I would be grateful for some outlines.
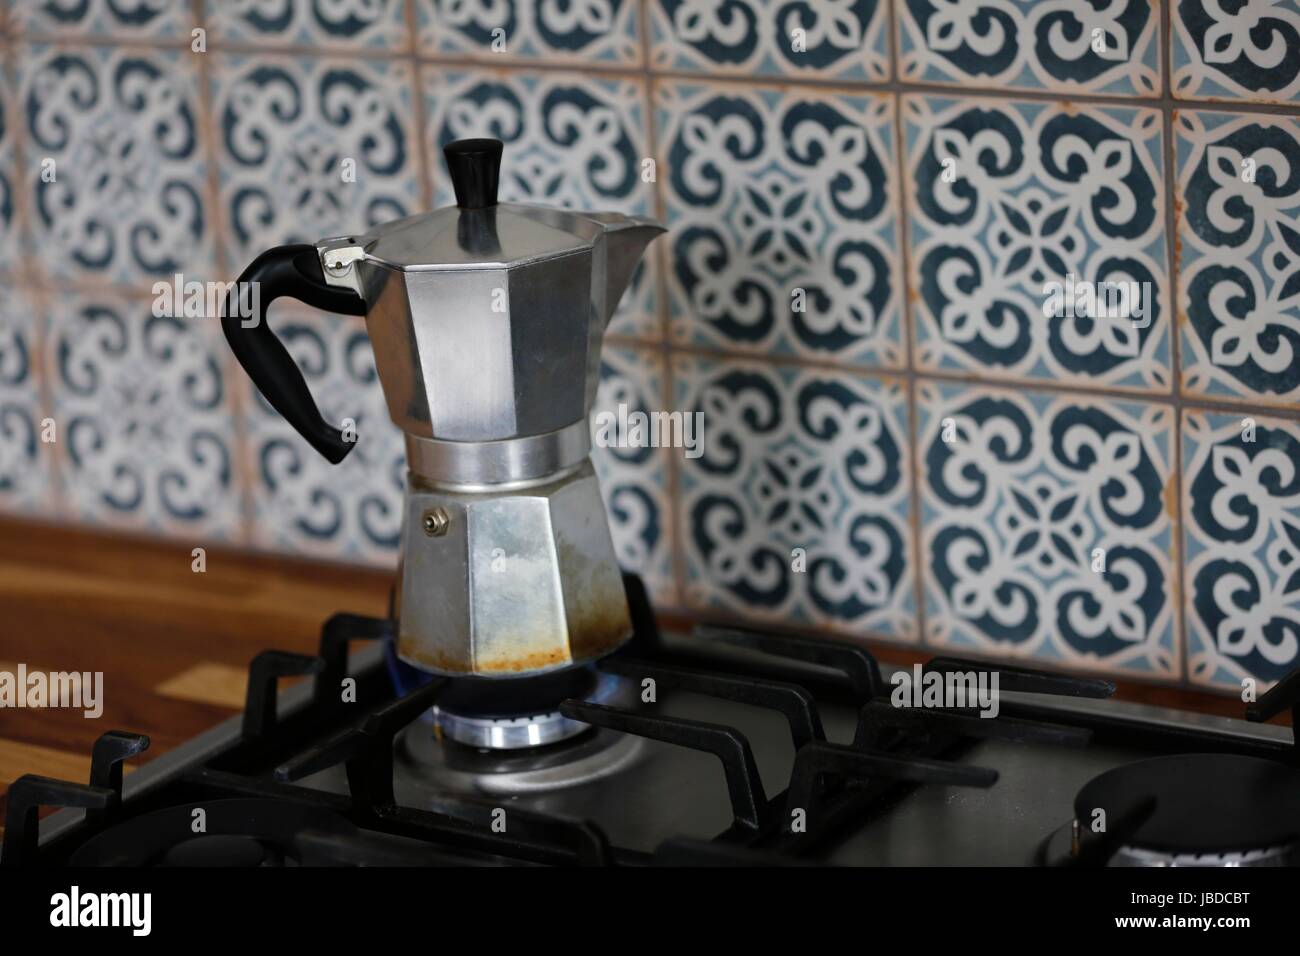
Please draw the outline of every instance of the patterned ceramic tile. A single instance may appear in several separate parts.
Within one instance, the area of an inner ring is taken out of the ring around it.
[[[1254,678],[1264,686],[1281,678],[1300,663],[1300,427],[1293,421],[1188,411],[1183,416],[1184,498],[1186,565],[1185,575],[1189,678],[1195,683],[1240,691],[1243,679]]]
[[[630,79],[583,77],[577,74],[460,72],[438,70],[425,72],[430,154],[434,161],[435,205],[455,203],[450,183],[442,165],[441,147],[456,139],[489,135],[505,142],[499,197],[504,201],[536,203],[588,211],[611,211],[647,215],[653,212],[653,181],[646,181],[649,153],[645,140],[647,124],[644,86]],[[662,337],[654,302],[655,255],[647,255],[609,328],[612,333],[647,339]]]
[[[662,155],[660,172],[671,233],[670,317],[672,338],[735,351],[823,358],[889,367],[901,366],[904,356],[900,318],[901,280],[898,250],[892,101],[887,96],[668,83],[657,88]]]
[[[904,102],[908,159],[914,305],[915,362],[919,369],[974,372],[985,378],[1043,380],[1167,392],[1171,385],[1161,126],[1158,110],[1062,106],[1049,103],[907,97]],[[1083,294],[1104,287],[1139,290],[1128,308],[1089,308]],[[1074,287],[1077,298],[1053,303],[1049,285]]]
[[[10,15],[14,17],[18,29],[31,34],[53,34],[75,36],[119,36],[134,39],[173,37],[188,33],[193,27],[192,10],[188,0],[18,0],[10,5]]]
[[[618,560],[623,569],[641,574],[654,601],[664,606],[677,605],[672,566],[673,539],[672,518],[668,496],[667,456],[682,453],[679,449],[645,447],[620,426],[600,428],[601,422],[630,422],[636,413],[648,414],[663,410],[664,360],[662,352],[606,345],[602,356],[601,381],[593,413],[593,457],[606,506]]]
[[[221,203],[228,227],[231,267],[237,271],[267,246],[288,242],[309,242],[362,230],[369,226],[414,213],[419,207],[416,142],[411,127],[413,114],[411,66],[407,62],[210,54],[216,63],[213,97],[217,137]]]
[[[1295,0],[1179,0],[1173,5],[1175,42],[1171,53],[1173,95],[1187,99],[1243,100],[1294,104],[1300,92],[1300,3]]]
[[[1172,494],[1173,414],[1169,406],[1110,401],[1075,395],[1005,392],[923,382],[918,389],[923,561],[927,598],[926,643],[993,656],[1035,658],[1056,664],[1164,679],[1180,676],[1174,603]]]
[[[148,301],[129,302],[99,294],[94,296],[52,295],[46,338],[46,360],[61,453],[61,491],[70,515],[88,521],[210,538],[237,537],[240,512],[234,472],[232,421],[222,369],[227,357],[215,322],[155,315]]]
[[[813,3],[796,0],[753,0],[746,2],[697,2],[693,0],[646,0],[651,24],[651,61],[654,68],[749,76],[797,75],[841,78],[876,82],[889,79],[888,0],[819,0]]]
[[[35,248],[47,272],[60,277],[89,276],[124,283],[179,271],[205,274],[212,268],[211,221],[204,202],[206,168],[198,134],[198,73],[188,52],[105,47],[56,48],[37,46],[23,49],[19,62],[22,107],[26,122],[26,166]]]
[[[899,77],[907,81],[1029,90],[1080,91],[1122,95],[1156,95],[1160,89],[1159,36],[1159,4],[1153,0],[896,0],[899,35]]]
[[[0,274],[18,271],[19,229],[16,208],[17,197],[15,185],[14,124],[20,121],[12,100],[7,92],[0,92]],[[0,49],[0,76],[8,86],[7,54]]]
[[[37,312],[29,296],[10,288],[0,302],[0,511],[28,514],[46,509],[50,505],[53,491],[50,478],[50,465],[54,447],[45,440],[58,435],[46,432],[39,391],[36,318]]]
[[[681,357],[673,362],[679,409],[703,414],[703,455],[681,460],[680,540],[687,566],[686,604],[698,608],[719,608],[735,614],[773,622],[808,623],[856,635],[872,634],[902,641],[915,640],[916,617],[909,525],[909,477],[905,388],[897,381],[752,363],[717,362]]]
[[[311,0],[206,0],[206,22],[216,42],[296,44],[318,47],[344,46],[365,47],[400,52],[406,48],[407,40],[404,0]]]
[[[363,319],[321,313],[287,300],[272,309],[273,327],[303,372],[324,417],[345,428],[350,418],[357,437],[356,447],[339,465],[332,465],[314,451],[268,404],[240,373],[240,387],[250,394],[245,396],[244,434],[253,470],[253,543],[259,547],[389,566],[396,563],[401,529],[406,467],[402,434],[391,422],[375,370],[373,355]]]
[[[1278,116],[1182,111],[1175,122],[1180,220],[1179,305],[1183,317],[1181,358],[1184,392],[1207,396],[1246,399],[1265,404],[1293,405],[1300,394],[1300,195],[1300,121]]]
[[[641,61],[639,0],[580,0],[532,2],[528,0],[415,0],[419,26],[419,46],[421,53],[431,56],[445,55],[483,59],[497,62],[518,59],[543,60],[549,63],[620,65],[639,65]]]

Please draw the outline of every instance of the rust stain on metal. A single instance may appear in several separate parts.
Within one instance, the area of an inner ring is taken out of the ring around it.
[[[619,604],[584,602],[573,608],[570,620],[573,629],[566,642],[559,634],[540,635],[529,644],[550,646],[525,653],[478,658],[472,661],[464,657],[455,657],[439,649],[429,649],[414,638],[402,637],[397,644],[400,658],[418,667],[439,673],[465,675],[525,675],[593,661],[615,650],[631,637],[631,622],[625,599],[619,594]]]
[[[561,646],[548,650],[542,650],[520,655],[505,656],[493,658],[478,658],[475,662],[475,673],[484,674],[523,674],[550,669],[571,663],[571,657]]]
[[[631,624],[625,602],[623,607],[599,610],[584,618],[570,641],[570,649],[574,662],[580,662],[594,660],[615,650],[631,637]]]
[[[478,660],[476,664],[467,659],[450,655],[441,650],[425,650],[415,639],[404,638],[399,641],[398,653],[403,660],[418,667],[438,673],[463,675],[506,674],[522,675],[534,671],[546,670],[570,663],[569,655],[561,648],[506,658]]]
[[[562,566],[571,576],[571,585],[565,589],[570,633],[568,642],[572,659],[577,662],[594,660],[614,650],[631,637],[631,620],[621,577],[616,568],[610,568],[602,562],[594,563],[577,547],[562,539],[557,542]]]

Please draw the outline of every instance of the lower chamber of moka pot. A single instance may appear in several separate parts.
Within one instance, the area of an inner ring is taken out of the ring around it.
[[[396,610],[398,655],[413,667],[452,677],[514,681],[597,661],[623,645],[633,634],[629,607],[596,476],[589,460],[524,486],[469,488],[436,482],[413,472],[409,476]]]

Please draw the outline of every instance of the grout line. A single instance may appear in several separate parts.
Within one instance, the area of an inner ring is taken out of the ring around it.
[[[45,504],[50,512],[62,516],[68,506],[64,492],[63,476],[66,464],[63,459],[63,443],[69,436],[60,426],[56,414],[54,387],[50,380],[51,369],[49,335],[52,309],[49,292],[28,287],[24,293],[34,307],[32,370],[37,388],[39,414],[42,420],[36,423],[38,430],[46,417],[55,423],[55,442],[47,443],[37,440],[38,454],[48,455],[49,475],[49,490]]]
[[[724,85],[761,86],[854,93],[918,93],[941,97],[1035,100],[1118,107],[1178,108],[1232,112],[1274,113],[1300,117],[1300,104],[1259,102],[1247,99],[1173,98],[1168,83],[1160,96],[1130,96],[1064,89],[1013,89],[955,81],[951,84],[897,80],[869,81],[804,76],[799,74],[743,75],[676,69],[651,69],[646,51],[643,69],[634,64],[536,60],[492,53],[492,60],[476,55],[414,54],[421,64],[490,71],[579,73],[583,75],[625,77],[648,75],[659,78]],[[333,56],[370,60],[390,60],[410,55],[377,48],[221,41],[209,44],[209,52],[266,55],[325,57]],[[189,50],[188,38],[153,38],[126,36],[68,36],[38,32],[14,35],[20,42],[74,47],[117,46]]]
[[[211,224],[212,257],[215,274],[223,279],[235,279],[227,251],[229,232],[220,192],[220,155],[219,132],[212,86],[212,50],[210,42],[205,53],[196,53],[186,47],[189,56],[195,58],[198,81],[198,107],[197,132],[206,167],[204,190],[209,209],[208,220]],[[232,462],[239,520],[234,533],[241,544],[251,541],[255,518],[254,514],[253,491],[256,475],[246,423],[246,406],[249,399],[242,372],[229,350],[221,349],[221,367],[228,411],[231,416]],[[211,35],[203,0],[191,0],[192,28],[201,28],[209,40]]]
[[[20,275],[17,284],[33,306],[31,367],[35,382],[41,422],[47,418],[55,422],[55,441],[51,443],[38,442],[39,453],[48,455],[49,475],[49,491],[45,506],[52,517],[64,517],[69,505],[64,491],[64,444],[59,438],[53,386],[50,380],[49,339],[52,293],[45,284],[46,276],[43,259],[31,253],[36,247],[32,199],[29,189],[26,126],[21,117],[21,90],[19,84],[19,44],[6,34],[0,41],[4,54],[0,74],[4,79],[5,91],[0,91],[12,133],[12,164],[14,197],[15,253]],[[0,13],[6,25],[14,14],[6,6]]]
[[[27,152],[27,126],[21,114],[22,91],[20,87],[21,75],[18,62],[23,55],[17,43],[10,43],[6,37],[5,46],[4,74],[6,91],[0,93],[5,102],[8,127],[12,135],[14,207],[17,247],[15,257],[19,264],[18,271],[27,283],[40,286],[49,282],[42,257],[32,254],[37,247],[35,222],[35,211],[32,207],[32,192],[29,188]]]
[[[885,43],[886,77],[883,82],[890,85],[897,84],[899,80],[899,56],[901,49],[898,34],[899,20],[894,0],[884,0],[886,23],[882,26],[885,33]],[[864,37],[862,46],[865,51],[866,45]]]
[[[990,378],[977,372],[917,371],[908,368],[850,363],[828,359],[727,350],[694,343],[665,343],[628,334],[610,334],[605,339],[612,344],[643,348],[659,348],[673,356],[687,356],[718,361],[759,362],[777,367],[800,368],[854,376],[892,380],[915,378],[919,381],[979,387],[991,390],[1016,390],[1154,405],[1163,405],[1211,413],[1236,415],[1243,413],[1285,421],[1300,422],[1300,405],[1262,405],[1257,398],[1182,396],[1079,383],[1060,383],[1049,380]],[[42,282],[24,276],[22,284],[27,288],[58,292],[107,295],[129,300],[152,301],[152,294],[136,286],[61,279]]]
[[[431,155],[429,136],[429,119],[425,94],[424,70],[418,54],[419,48],[418,19],[413,0],[405,0],[405,19],[407,35],[408,56],[412,71],[414,124],[416,141],[414,153],[420,168],[417,172],[422,208],[427,211],[432,210],[435,192],[434,175],[434,161]]]
[[[1258,398],[1206,398],[1195,395],[1175,396],[1169,393],[1076,383],[1061,383],[1046,379],[1010,378],[991,378],[979,372],[957,372],[851,363],[829,359],[728,350],[698,343],[668,343],[667,352],[707,359],[755,361],[781,367],[802,368],[865,377],[891,379],[915,378],[919,381],[970,386],[995,390],[1022,390],[1040,393],[1082,396],[1107,400],[1171,406],[1224,414],[1254,413],[1259,416],[1300,422],[1300,406],[1279,404],[1275,406],[1260,404]],[[654,344],[642,339],[621,335],[611,337],[611,341],[635,345]]]
[[[893,176],[896,208],[896,237],[901,274],[900,283],[899,319],[904,343],[905,364],[908,371],[905,384],[908,438],[908,468],[910,473],[908,530],[911,537],[911,562],[915,631],[914,643],[918,648],[926,645],[926,623],[924,539],[921,516],[921,485],[919,415],[917,404],[917,386],[915,374],[913,296],[909,204],[911,186],[905,139],[903,93],[895,93],[892,97],[895,164],[897,175]],[[889,53],[891,81],[896,82],[900,72],[901,26],[896,5],[891,2],[888,7],[889,23]]]
[[[667,204],[662,181],[668,167],[666,154],[661,156],[658,101],[660,89],[651,68],[652,53],[650,15],[647,2],[641,2],[637,11],[642,67],[642,94],[645,102],[647,150],[655,165],[653,204],[655,218],[662,223],[667,223]],[[669,303],[669,281],[671,234],[666,234],[654,243],[651,252],[655,259],[655,306],[659,337],[657,344],[662,371],[661,400],[665,409],[676,408],[676,382],[674,374],[674,355],[670,348],[671,318]],[[690,533],[683,523],[687,518],[682,507],[681,495],[682,477],[680,456],[668,454],[665,470],[668,514],[670,566],[675,605],[685,610],[687,587],[686,554]]]
[[[1178,642],[1180,685],[1190,687],[1187,649],[1186,586],[1184,539],[1182,430],[1184,422],[1180,338],[1178,256],[1179,241],[1177,208],[1178,179],[1173,123],[1176,107],[1161,108],[1165,173],[1164,180],[1168,301],[1171,379],[1171,396],[1173,400],[1173,459],[1170,463],[1174,497],[1171,519],[1172,555],[1174,563],[1170,584],[1174,634]],[[1170,4],[1161,4],[1161,29],[1164,35],[1160,50],[1161,60],[1162,89],[1167,97],[1172,95],[1172,71],[1173,25]]]

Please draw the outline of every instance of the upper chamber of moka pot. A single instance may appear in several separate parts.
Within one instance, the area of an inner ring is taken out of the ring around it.
[[[586,213],[495,201],[501,144],[494,140],[464,140],[451,145],[446,153],[459,205],[384,224],[368,234],[320,242],[327,283],[350,287],[367,302],[367,326],[392,420],[410,436],[454,442],[490,442],[552,433],[585,419],[596,397],[602,336],[648,243],[664,229],[651,221],[618,213]]]
[[[624,643],[632,630],[622,583],[590,455],[588,416],[598,387],[602,335],[646,247],[664,229],[649,220],[613,213],[587,213],[495,201],[503,145],[494,139],[456,141],[444,149],[458,205],[380,225],[365,234],[270,250],[252,264],[240,281],[262,281],[261,308],[278,295],[290,295],[322,308],[365,315],[379,378],[392,419],[405,432],[409,471],[398,603],[398,653],[406,662],[436,673],[489,677],[530,675],[594,660]],[[352,449],[345,434],[322,419],[298,371],[264,322],[240,322],[228,308],[222,323],[235,354],[268,400],[328,459],[337,462]]]

